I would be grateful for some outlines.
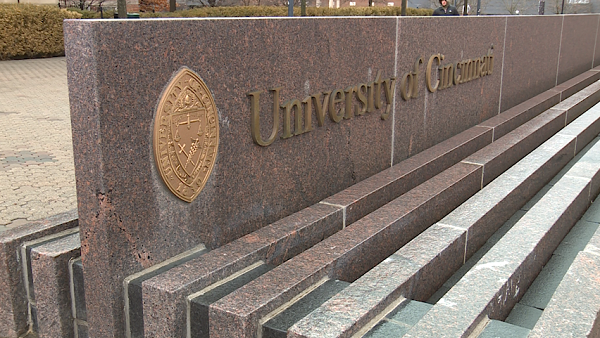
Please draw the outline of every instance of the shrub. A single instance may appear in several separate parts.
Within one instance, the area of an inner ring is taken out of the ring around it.
[[[84,18],[100,18],[100,13],[86,10],[72,9],[66,10],[53,6],[22,4],[0,4],[0,60],[24,58],[44,57],[64,55],[63,26],[63,19]],[[142,17],[146,18],[159,17],[266,17],[287,16],[287,6],[240,6],[238,7],[205,7],[173,12],[142,13]],[[400,7],[391,7],[350,7],[338,9],[307,7],[307,16],[400,16]],[[432,10],[407,8],[407,15],[427,16],[432,14]],[[104,10],[104,18],[112,18],[114,11],[110,10]],[[296,7],[294,11],[295,16],[300,16],[300,8]]]
[[[25,58],[55,56],[64,54],[63,30],[62,29],[63,19],[80,18],[81,14],[60,9],[53,6],[42,6],[22,4],[2,4],[0,7],[0,60],[12,58]]]
[[[288,7],[282,6],[236,6],[234,7],[203,7],[173,12],[142,13],[141,17],[147,18],[160,17],[264,17],[287,16]],[[388,7],[347,7],[335,9],[335,8],[322,7],[318,8],[314,7],[307,7],[307,16],[401,16],[401,7],[390,6]],[[434,10],[428,9],[421,9],[407,8],[407,16],[431,16]],[[294,16],[300,16],[300,8],[294,7]]]

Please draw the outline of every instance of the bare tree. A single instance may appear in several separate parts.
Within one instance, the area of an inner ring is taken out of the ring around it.
[[[75,7],[80,9],[83,10],[87,10],[91,9],[95,7],[100,7],[107,0],[63,0],[62,3],[63,3],[65,8],[71,7],[71,8]]]
[[[547,5],[549,11],[555,14],[568,14],[587,13],[591,13],[592,9],[590,0],[564,0],[564,11],[563,8],[563,0],[547,0]]]
[[[502,0],[502,2],[505,8],[511,15],[522,14],[532,6],[532,2],[527,0]]]

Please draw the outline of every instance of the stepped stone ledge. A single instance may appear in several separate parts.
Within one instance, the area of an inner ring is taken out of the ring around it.
[[[293,255],[283,259],[272,259],[257,251],[252,253],[257,247],[243,244],[256,237],[263,238],[260,230],[221,248],[216,252],[200,257],[151,279],[142,282],[144,297],[143,306],[144,326],[153,333],[164,332],[165,337],[181,331],[185,322],[186,296],[255,262],[262,259],[271,264],[279,264]],[[495,128],[496,123],[490,122],[472,128],[414,156],[335,195],[324,200],[322,204],[341,207],[343,212],[344,220],[342,227],[338,226],[335,231],[347,226],[386,203],[462,159],[478,150],[487,158],[492,150],[480,150],[491,142],[490,128]],[[541,109],[548,107],[548,102],[557,97],[552,89],[551,95],[541,94],[525,106],[522,111],[538,113],[539,116],[519,127],[494,147],[497,157],[491,159],[502,168],[507,168],[519,158],[562,128],[566,119],[565,111],[547,111],[540,115]],[[236,261],[236,256],[227,256],[231,263],[214,264],[211,257],[219,257],[220,253],[225,251],[240,252],[235,246],[242,246],[249,256],[245,262]],[[586,95],[563,106],[571,109],[573,115],[582,113],[590,102]],[[590,71],[581,81],[587,84],[598,78],[598,72]],[[285,243],[288,251],[294,248],[294,242],[283,241],[290,235],[281,232],[279,243]],[[266,227],[261,231],[271,231],[294,219],[290,218]],[[501,170],[488,171],[482,182],[491,181]],[[586,90],[591,94],[600,90],[600,83],[591,83]],[[289,234],[293,234],[304,226],[300,224],[291,228]],[[264,242],[260,248],[264,250],[275,242]],[[470,160],[475,163],[486,163],[473,156]],[[206,267],[222,270],[207,273]],[[165,321],[165,314],[176,320]],[[189,271],[204,271],[194,275]],[[569,84],[563,88],[569,88],[576,84]],[[505,131],[509,127],[501,123]],[[514,109],[508,114],[515,115]],[[514,158],[508,158],[507,153]]]
[[[552,326],[560,322],[578,334],[597,335],[598,292],[577,282],[596,283],[597,237],[578,255],[544,311],[518,302],[563,238],[600,191],[600,108],[600,15],[447,18],[459,35],[436,40],[442,18],[402,17],[271,18],[128,20],[66,20],[64,31],[78,210],[13,229],[0,228],[0,338],[72,337],[77,338],[234,338],[429,336],[490,336],[502,329],[514,338],[538,334],[550,336],[565,332]],[[573,285],[585,288],[580,295],[569,297]],[[514,319],[527,312],[535,315],[533,320]],[[559,313],[578,310],[580,316]]]
[[[490,319],[503,320],[520,298],[567,233],[584,212],[598,194],[598,190],[593,191],[591,182],[600,179],[600,162],[596,161],[600,148],[600,144],[596,143],[568,172],[553,185],[550,189],[482,258],[456,285],[449,290],[423,318],[407,333],[406,337],[418,337],[433,336],[448,337],[465,336],[475,332]],[[582,165],[586,170],[581,170]]]
[[[360,330],[384,309],[400,297],[418,300],[426,300],[514,213],[520,208],[573,158],[576,148],[581,149],[589,140],[577,136],[600,132],[600,106],[596,106],[533,151],[433,226],[428,229],[312,313],[294,325],[289,331],[289,337],[348,337]],[[316,323],[328,322],[326,330]]]

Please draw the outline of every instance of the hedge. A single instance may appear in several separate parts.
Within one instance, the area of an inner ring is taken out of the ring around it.
[[[264,17],[287,16],[288,10],[287,6],[237,6],[235,7],[203,7],[173,12],[141,13],[141,17],[145,18],[162,17]],[[306,7],[307,16],[401,16],[401,7],[389,6],[385,7],[354,7],[334,8],[322,7],[318,8],[314,7]],[[423,9],[407,8],[407,16],[431,16],[434,10],[430,9]],[[294,11],[294,16],[300,16],[300,8],[295,6]]]
[[[78,13],[59,9],[59,7],[22,4],[4,4],[0,6],[0,60],[9,59],[55,56],[64,54],[63,30],[62,29],[63,19],[79,18],[82,16]]]
[[[64,46],[62,24],[63,19],[86,18],[100,18],[100,13],[87,11],[59,9],[58,7],[45,5],[15,4],[0,4],[0,60],[42,57],[64,55]],[[174,17],[264,17],[287,16],[287,6],[240,6],[238,7],[205,7],[173,12],[141,13],[141,18]],[[307,7],[307,16],[399,16],[401,12],[401,7],[350,7],[338,9]],[[407,15],[414,16],[428,16],[432,14],[432,9],[421,9],[407,8]],[[103,17],[107,18],[112,17],[112,11],[107,11]],[[300,16],[300,8],[294,8],[295,16]]]

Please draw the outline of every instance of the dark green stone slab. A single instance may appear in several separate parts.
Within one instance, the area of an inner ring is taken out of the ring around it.
[[[478,338],[526,338],[530,330],[525,328],[514,325],[500,321],[495,320],[491,320],[491,322],[485,327],[484,331],[480,334]]]
[[[337,280],[328,280],[307,295],[275,317],[268,321],[263,326],[263,338],[285,338],[287,335],[287,330],[294,324],[339,292],[351,283]]]
[[[212,289],[203,294],[196,297],[190,300],[189,309],[190,312],[188,320],[190,325],[190,333],[193,338],[209,338],[209,306],[213,303],[229,294],[237,289],[250,282],[274,268],[275,267],[267,264],[261,264],[235,278]]]

